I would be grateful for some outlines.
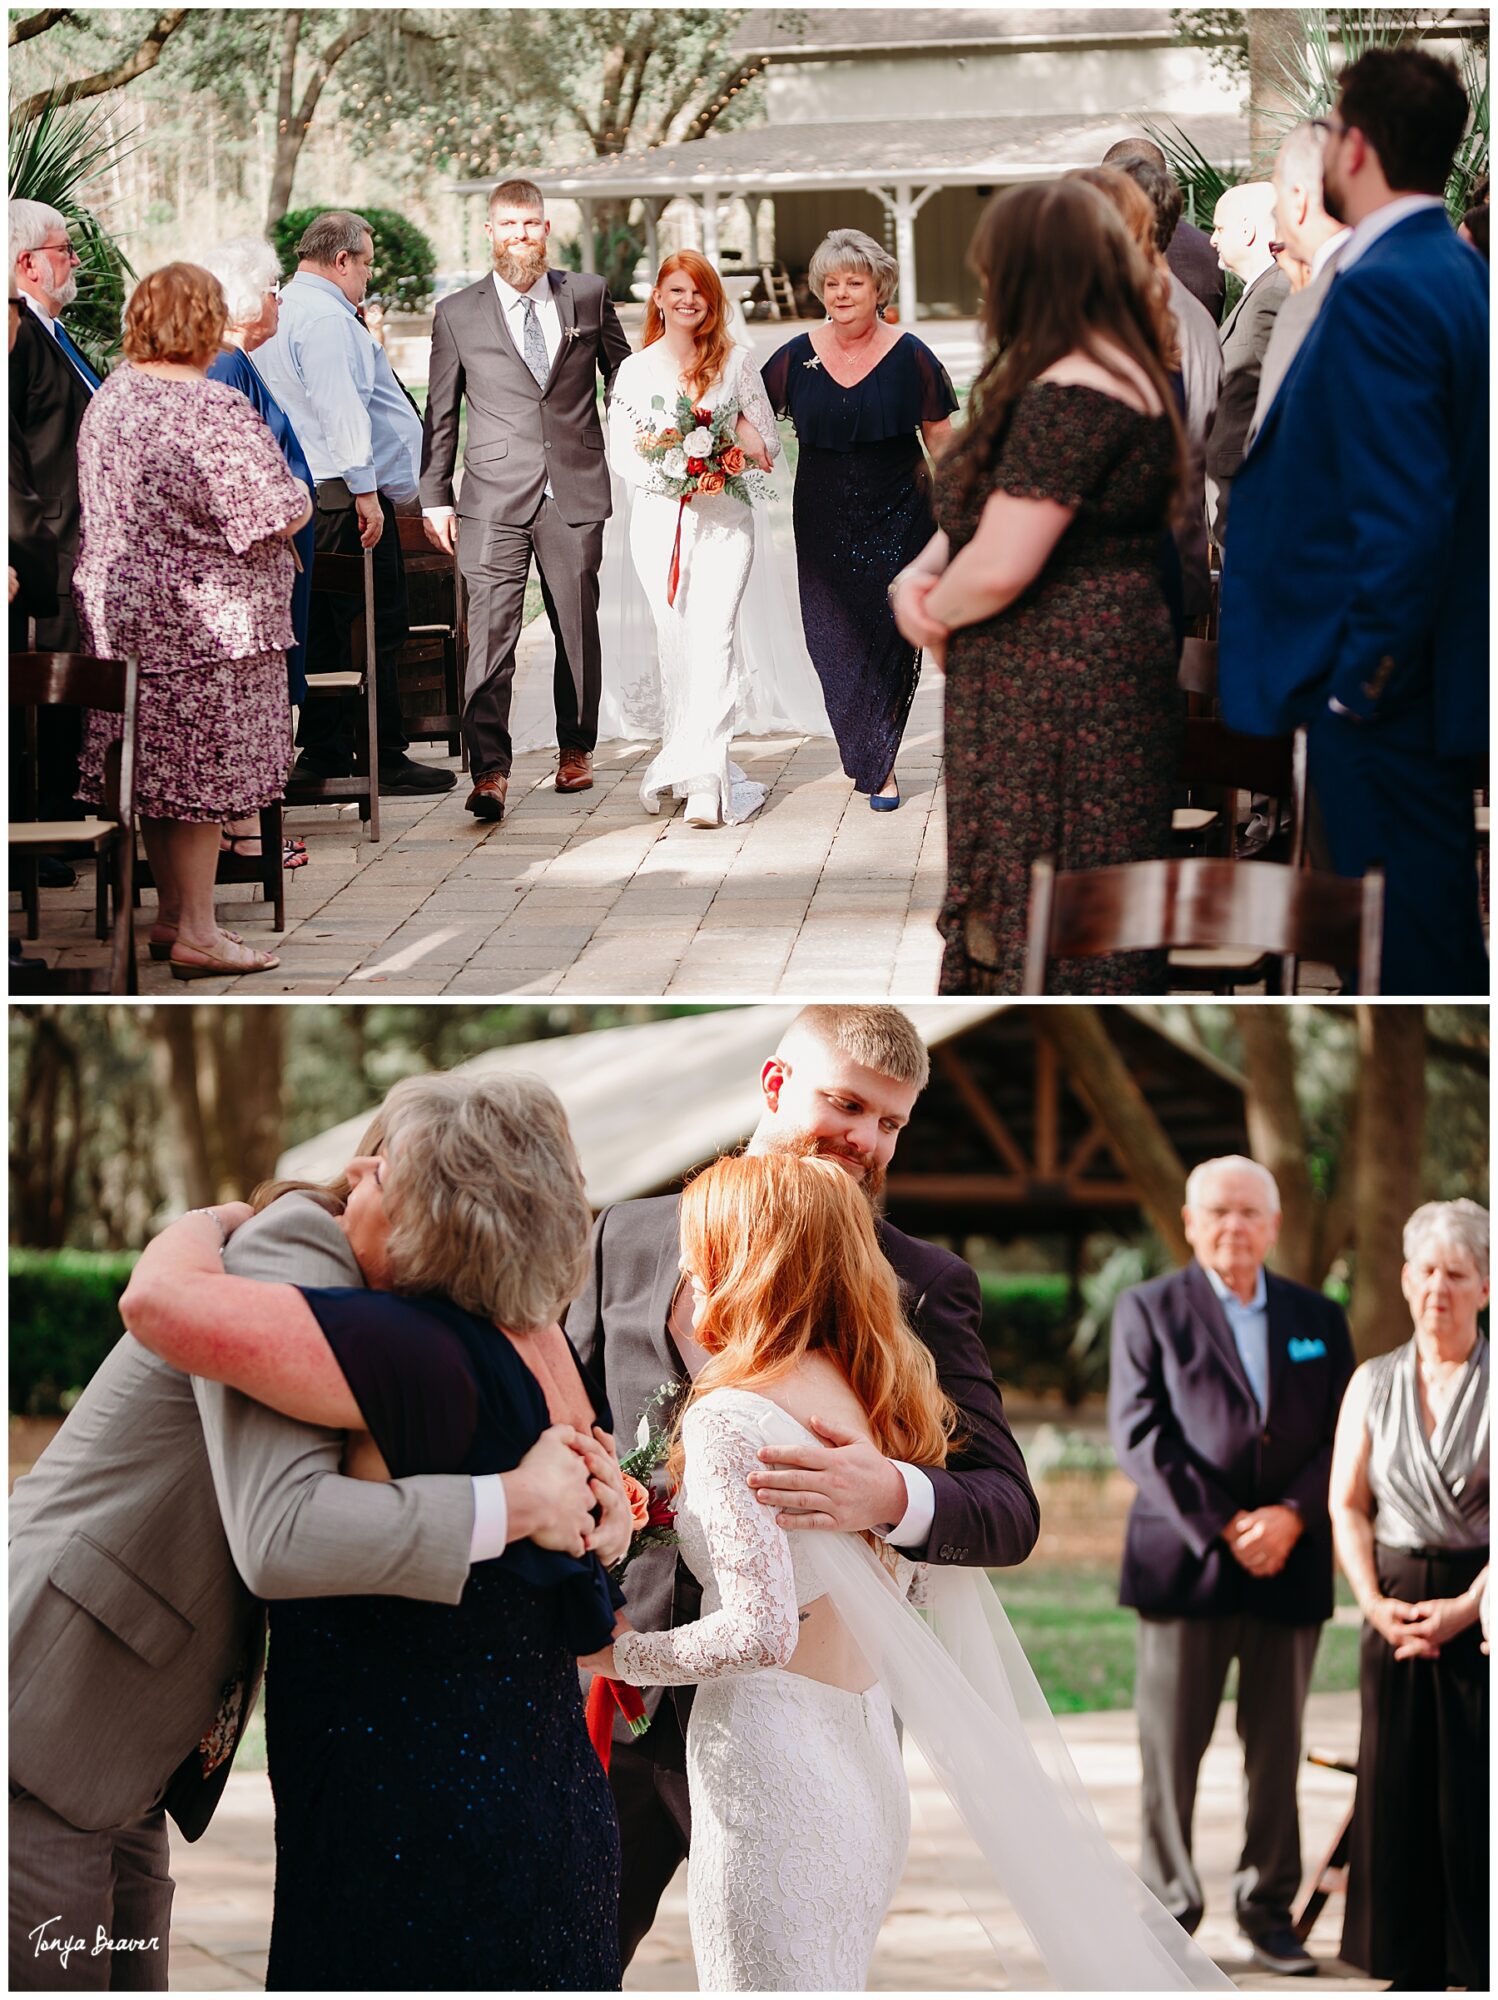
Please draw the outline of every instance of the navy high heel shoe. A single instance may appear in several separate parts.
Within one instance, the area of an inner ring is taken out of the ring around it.
[[[893,811],[898,809],[902,802],[901,794],[897,788],[894,794],[888,796],[877,793],[869,794],[869,804],[871,809],[877,811]]]

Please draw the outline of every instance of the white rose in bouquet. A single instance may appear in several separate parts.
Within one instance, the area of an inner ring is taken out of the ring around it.
[[[706,458],[711,455],[714,443],[712,432],[706,428],[699,427],[690,432],[684,439],[682,448],[687,458]]]
[[[676,479],[684,478],[687,474],[687,466],[688,454],[685,449],[678,447],[668,451],[661,463],[663,472],[669,477]]]

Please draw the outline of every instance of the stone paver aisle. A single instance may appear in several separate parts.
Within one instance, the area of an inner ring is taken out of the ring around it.
[[[941,943],[934,927],[943,878],[944,829],[938,787],[942,681],[928,674],[917,698],[898,768],[907,803],[895,814],[874,814],[842,775],[831,740],[789,737],[740,741],[734,753],[749,774],[772,788],[765,808],[744,827],[688,829],[679,809],[654,819],[642,809],[637,791],[652,745],[611,743],[600,749],[593,791],[570,796],[554,792],[550,752],[518,757],[505,822],[485,828],[463,810],[467,782],[435,800],[384,799],[382,841],[362,842],[351,809],[289,812],[287,827],[308,842],[309,864],[287,879],[287,932],[276,937],[258,891],[221,891],[220,919],[259,948],[275,947],[282,962],[276,973],[182,984],[145,954],[144,933],[155,898],[147,891],[141,917],[141,992],[148,994],[377,998],[395,994],[761,996],[929,997],[935,990]],[[97,964],[90,877],[70,892],[44,892],[39,953],[54,964]],[[541,621],[527,633],[522,673],[550,675],[550,640]]]

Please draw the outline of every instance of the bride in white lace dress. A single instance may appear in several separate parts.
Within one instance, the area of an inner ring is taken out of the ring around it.
[[[610,464],[630,493],[629,549],[656,626],[663,724],[661,747],[641,782],[642,801],[654,813],[665,796],[684,797],[688,824],[707,826],[741,823],[762,806],[767,792],[728,758],[740,690],[734,631],[755,552],[754,510],[725,492],[698,495],[681,508],[635,448],[641,433],[662,426],[661,406],[672,418],[684,390],[698,410],[716,410],[726,403],[738,412],[737,432],[748,461],[767,472],[780,447],[774,416],[748,349],[731,341],[726,298],[713,267],[696,253],[682,250],[664,260],[647,309],[643,347],[623,363],[612,385],[608,426]],[[680,532],[679,581],[671,603],[668,584]]]
[[[834,1162],[770,1155],[723,1160],[688,1186],[681,1203],[682,1263],[693,1284],[695,1338],[710,1359],[695,1377],[674,1458],[681,1461],[677,1519],[682,1555],[703,1585],[703,1617],[666,1632],[617,1631],[612,1646],[583,1665],[637,1686],[698,1683],[686,1736],[692,1823],[687,1899],[700,1988],[733,1991],[860,1991],[906,1856],[909,1808],[896,1711],[942,1781],[1058,1986],[1098,1990],[1231,1990],[1231,1985],[1109,1848],[1038,1688],[982,1573],[917,1567],[874,1538],[782,1530],[746,1485],[762,1444],[806,1441],[811,1416],[864,1433],[888,1456],[924,1466],[943,1462],[955,1414],[939,1387],[931,1354],[902,1321],[896,1278],[879,1251],[868,1201]]]

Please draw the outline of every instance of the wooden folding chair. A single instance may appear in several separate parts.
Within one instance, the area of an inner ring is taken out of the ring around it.
[[[20,862],[26,938],[39,935],[38,859],[44,854],[94,858],[96,936],[111,943],[106,991],[125,995],[138,991],[134,933],[135,783],[139,670],[134,654],[120,662],[67,653],[27,652],[10,657],[9,697],[12,708],[21,710],[24,741],[21,817],[8,823],[10,851]],[[122,737],[108,749],[104,766],[105,798],[100,818],[48,821],[37,819],[38,709],[51,706],[69,706],[122,716]],[[76,984],[58,978],[57,991]],[[113,891],[113,922],[108,904]]]
[[[284,806],[358,803],[366,839],[376,842],[380,837],[376,648],[373,552],[366,549],[357,554],[319,552],[314,556],[312,594],[362,600],[362,611],[350,630],[348,667],[307,673],[307,701],[355,700],[355,769],[350,776],[319,777],[294,768],[285,790]]]
[[[1299,1905],[1292,1915],[1292,1927],[1295,1935],[1304,1945],[1331,1895],[1345,1895],[1355,1801],[1355,1794],[1343,1816],[1338,1829],[1319,1862],[1313,1869]],[[1357,1774],[1357,1761],[1313,1750],[1306,1753],[1306,1761],[1319,1767],[1338,1771],[1355,1778]]]
[[[1047,856],[1032,865],[1024,993],[1043,995],[1050,960],[1182,947],[1243,948],[1278,959],[1276,990],[1293,995],[1301,957],[1333,965],[1357,965],[1360,993],[1378,994],[1384,895],[1383,870],[1374,868],[1360,881],[1264,862],[1194,858],[1176,861],[1146,861],[1060,874]]]
[[[455,558],[428,540],[421,516],[395,516],[404,563],[411,620],[397,670],[403,725],[412,741],[445,741],[449,755],[462,756],[462,626],[461,583]]]
[[[1194,793],[1209,788],[1227,796],[1205,813],[1205,824],[1189,830],[1199,832],[1220,824],[1230,856],[1239,853],[1239,793],[1266,795],[1290,810],[1286,860],[1292,868],[1304,865],[1307,835],[1308,759],[1306,730],[1302,727],[1291,736],[1270,738],[1245,735],[1231,730],[1214,718],[1194,715],[1186,717],[1176,775]]]

